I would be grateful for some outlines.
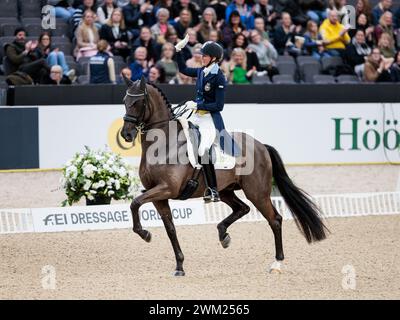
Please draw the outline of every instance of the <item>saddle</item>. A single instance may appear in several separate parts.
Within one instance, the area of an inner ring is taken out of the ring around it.
[[[198,154],[197,150],[201,140],[201,134],[197,125],[194,124],[184,117],[177,118],[182,126],[187,142],[187,150],[189,161],[194,169],[201,169],[201,164],[199,163]],[[214,142],[211,148],[213,153],[212,156],[214,160],[213,162],[216,170],[228,170],[234,168],[236,163],[234,157],[223,152],[218,143]]]

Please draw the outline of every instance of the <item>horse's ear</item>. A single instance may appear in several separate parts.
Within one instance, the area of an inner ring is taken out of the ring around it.
[[[130,87],[133,85],[133,81],[125,76],[124,74],[123,77],[123,78],[127,86]]]
[[[146,88],[146,80],[143,74],[140,81],[140,90],[143,92],[145,92]]]

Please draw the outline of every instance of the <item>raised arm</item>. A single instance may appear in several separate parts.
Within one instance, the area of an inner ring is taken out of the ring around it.
[[[198,75],[198,69],[200,68],[193,68],[187,67],[186,63],[183,56],[182,52],[181,51],[176,54],[179,72],[187,76],[193,77],[197,77]]]

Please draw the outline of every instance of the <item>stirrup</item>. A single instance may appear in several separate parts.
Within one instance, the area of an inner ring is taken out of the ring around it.
[[[212,202],[216,202],[220,201],[220,199],[218,191],[212,188],[208,187],[205,192],[203,198],[206,204],[207,203]]]

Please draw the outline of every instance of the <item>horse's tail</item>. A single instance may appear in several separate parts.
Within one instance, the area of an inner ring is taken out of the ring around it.
[[[265,145],[270,155],[274,180],[280,192],[289,208],[293,214],[297,225],[302,232],[309,243],[322,240],[326,238],[325,230],[327,230],[320,217],[321,214],[318,207],[313,203],[308,194],[296,186],[289,177],[285,169],[282,159],[276,149],[269,145]]]

